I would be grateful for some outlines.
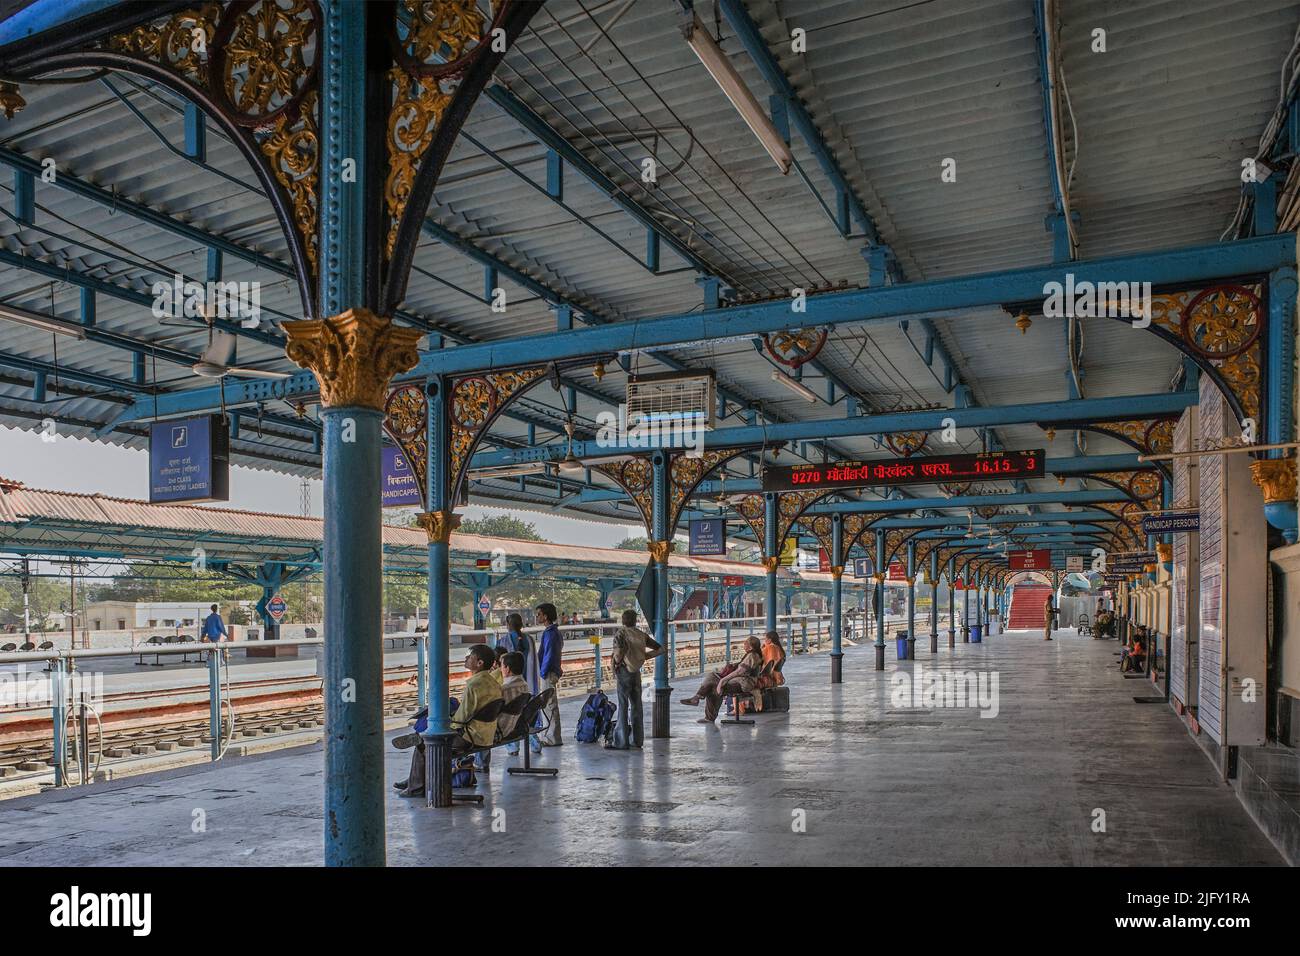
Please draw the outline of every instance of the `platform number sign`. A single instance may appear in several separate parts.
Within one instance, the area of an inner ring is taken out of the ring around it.
[[[286,613],[287,609],[287,604],[283,597],[277,594],[268,601],[266,607],[266,611],[271,618],[278,623]]]
[[[490,612],[492,605],[490,600],[485,594],[479,601],[477,606],[481,614],[485,615]]]
[[[605,601],[605,608],[608,610],[612,610],[615,604],[613,596],[608,596]]]

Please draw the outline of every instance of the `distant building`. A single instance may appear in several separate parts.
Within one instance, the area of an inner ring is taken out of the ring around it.
[[[195,633],[210,610],[211,602],[204,603],[199,601],[179,602],[145,602],[103,601],[89,604],[82,619],[89,630],[119,630],[156,628],[161,631],[174,631],[178,629]],[[228,617],[228,606],[222,606],[223,615]]]

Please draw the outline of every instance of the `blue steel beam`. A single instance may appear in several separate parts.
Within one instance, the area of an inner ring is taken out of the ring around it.
[[[872,289],[830,293],[809,298],[801,323],[805,326],[882,323],[908,315],[985,307],[1042,298],[1045,283],[1064,282],[1067,270],[1080,282],[1133,280],[1164,284],[1186,283],[1262,273],[1294,265],[1297,252],[1294,232],[1225,243],[1018,269]],[[788,329],[790,318],[788,302],[745,305],[576,329],[562,337],[548,333],[427,352],[403,381],[544,362],[593,357],[637,349],[671,348]],[[224,399],[229,406],[270,399],[309,396],[318,392],[314,376],[307,371],[276,382],[252,382],[226,386]],[[180,414],[218,407],[221,397],[216,387],[190,390],[170,403],[163,414]],[[928,428],[942,427],[941,419],[960,411],[952,408],[941,413]]]
[[[1181,391],[1165,393],[1014,405],[903,412],[852,419],[837,419],[719,429],[706,433],[703,444],[705,448],[752,446],[814,438],[830,439],[855,437],[910,430],[935,430],[943,427],[943,419],[952,418],[959,427],[976,427],[1000,424],[1024,424],[1085,419],[1099,421],[1143,417],[1180,412],[1197,401],[1197,395]],[[477,468],[561,460],[568,446],[556,445],[474,455],[471,466]],[[647,450],[643,447],[602,445],[597,442],[573,442],[573,455],[579,458],[597,458],[642,454]]]

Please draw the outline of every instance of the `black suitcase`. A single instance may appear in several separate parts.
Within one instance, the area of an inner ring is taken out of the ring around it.
[[[789,697],[789,687],[785,685],[764,689],[763,694],[763,712],[788,712],[790,708]]]

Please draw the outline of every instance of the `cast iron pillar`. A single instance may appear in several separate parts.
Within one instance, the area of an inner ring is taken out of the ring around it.
[[[777,494],[769,492],[764,495],[764,507],[765,519],[764,524],[763,561],[766,573],[765,610],[765,631],[777,631],[777,574],[780,558],[780,551],[783,541],[777,541],[777,525],[778,519]]]
[[[843,516],[836,513],[832,518],[832,551],[831,555],[832,591],[832,602],[830,632],[831,638],[831,683],[836,684],[842,682],[842,615],[843,611],[842,596],[843,552]]]
[[[875,571],[873,578],[875,589],[873,593],[876,629],[875,650],[875,670],[884,671],[885,633],[885,530],[876,529],[876,555],[874,565]]]
[[[916,637],[915,630],[915,577],[916,573],[915,560],[915,540],[909,540],[907,551],[907,581],[908,585],[907,602],[907,647],[909,660],[915,660]]]
[[[648,545],[654,568],[655,580],[654,637],[661,647],[667,649],[669,645],[669,561],[673,546],[671,530],[668,526],[670,509],[669,492],[668,455],[663,450],[657,450],[651,455],[652,475],[652,495],[651,540]],[[666,738],[670,736],[670,706],[672,689],[669,684],[668,657],[666,652],[655,657],[655,692],[652,713],[652,738]]]
[[[933,548],[930,553],[929,575],[929,582],[932,589],[930,617],[930,649],[932,654],[938,654],[938,609],[939,597],[938,548]]]

